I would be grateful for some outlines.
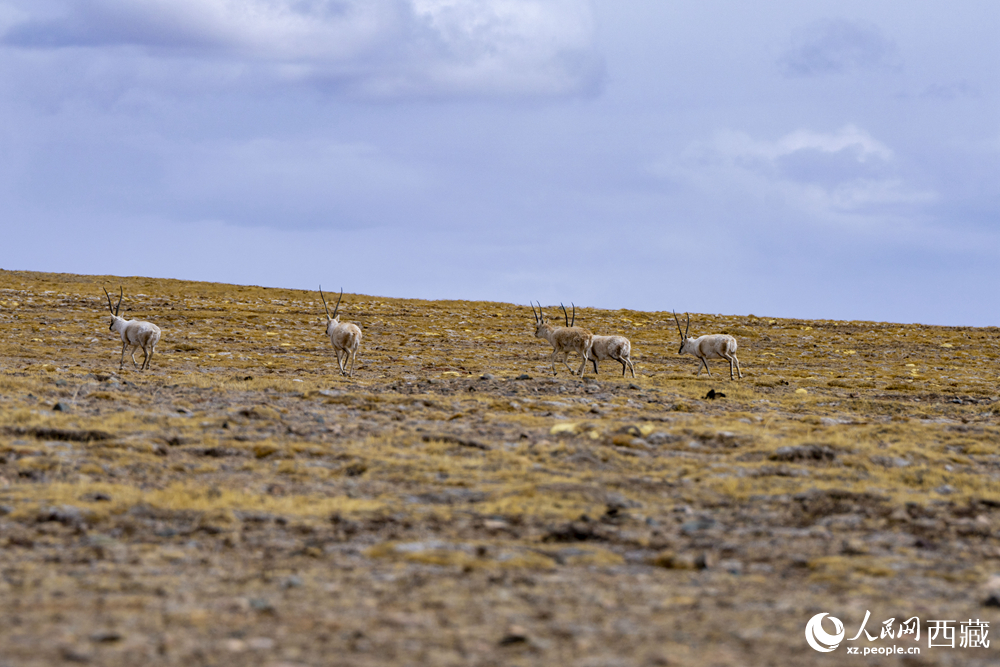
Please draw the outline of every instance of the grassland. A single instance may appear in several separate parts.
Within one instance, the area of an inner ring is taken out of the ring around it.
[[[869,609],[869,633],[889,618],[1000,620],[1000,486],[997,329],[694,314],[691,333],[726,332],[738,337],[745,380],[730,383],[724,364],[713,362],[714,378],[696,377],[697,360],[677,355],[677,333],[670,313],[578,309],[577,322],[596,332],[628,335],[639,377],[624,379],[613,361],[581,379],[549,368],[547,344],[534,338],[530,309],[513,304],[389,299],[346,294],[340,312],[365,331],[356,376],[341,377],[324,331],[322,303],[312,292],[177,281],[0,271],[0,667],[81,663],[108,665],[737,665],[870,664],[844,652],[817,654],[804,643],[804,623],[819,611],[840,617],[852,635]],[[126,317],[154,320],[164,332],[150,371],[118,370],[119,351],[101,287],[124,286]],[[923,635],[921,657],[880,657],[876,664],[995,665],[997,648],[929,648]]]

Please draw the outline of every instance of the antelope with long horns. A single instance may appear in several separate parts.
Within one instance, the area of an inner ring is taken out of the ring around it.
[[[710,377],[711,375],[706,359],[724,359],[730,362],[731,381],[734,379],[734,363],[740,378],[743,377],[736,354],[737,342],[733,336],[725,334],[716,334],[704,335],[697,338],[687,337],[690,325],[690,317],[687,313],[687,325],[685,331],[681,332],[680,323],[674,311],[674,316],[681,339],[679,354],[690,354],[700,359]],[[702,369],[700,364],[698,374],[699,376]]]
[[[545,339],[553,346],[552,361],[552,370],[555,375],[555,362],[558,357],[570,371],[574,372],[566,360],[568,353],[575,352],[581,356],[581,367],[576,374],[583,375],[591,348],[593,334],[584,328],[572,326],[575,322],[575,303],[573,307],[573,323],[570,322],[565,307],[561,304],[566,324],[565,328],[546,323],[540,302],[539,301],[537,314],[531,304],[536,326],[535,337]]]
[[[337,314],[343,293],[342,289],[333,313],[331,315],[320,285],[319,291],[323,301],[327,317],[326,334],[329,338],[333,347],[342,374],[348,374],[345,369],[347,361],[350,360],[350,377],[353,377],[353,372],[358,350],[362,339],[362,333],[359,327],[352,323],[341,323]]]
[[[137,366],[141,370],[148,370],[157,343],[161,336],[161,331],[156,325],[145,321],[129,320],[119,317],[120,306],[123,298],[123,290],[120,286],[120,296],[117,305],[113,306],[109,293],[104,289],[112,319],[108,330],[119,333],[123,343],[120,364],[120,371],[123,367],[126,348],[130,349],[133,366],[137,367],[134,355],[137,347],[141,347],[144,354],[144,360],[141,366]]]
[[[589,358],[593,365],[595,374],[599,374],[598,367],[598,361],[611,360],[617,361],[623,365],[622,374],[625,378],[626,369],[631,371],[633,378],[635,377],[634,366],[630,358],[631,343],[625,336],[609,336],[593,335]]]

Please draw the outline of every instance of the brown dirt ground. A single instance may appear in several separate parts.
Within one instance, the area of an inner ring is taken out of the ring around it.
[[[697,360],[681,356],[670,313],[578,309],[578,325],[631,338],[639,378],[622,378],[614,361],[581,379],[549,366],[547,343],[534,338],[530,309],[514,304],[407,300],[345,294],[341,314],[365,331],[356,377],[338,374],[317,293],[181,281],[0,271],[0,667],[90,662],[102,665],[789,665],[818,664],[997,665],[997,643],[988,648],[923,648],[921,657],[861,658],[845,653],[816,654],[804,641],[805,622],[820,611],[843,619],[851,636],[870,609],[872,632],[887,618],[1000,620],[1000,478],[997,329],[692,315],[692,333],[725,332],[737,336],[745,380],[730,383],[722,362],[712,362],[714,377],[695,377]],[[127,317],[156,321],[164,334],[149,372],[118,368],[119,351],[101,289],[125,286]],[[709,401],[709,388],[727,395]]]

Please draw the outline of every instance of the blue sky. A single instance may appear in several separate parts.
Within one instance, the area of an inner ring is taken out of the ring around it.
[[[1000,93],[1000,2],[667,2],[542,0],[0,0],[0,268],[155,276],[303,288],[323,285],[384,296],[576,303],[596,307],[972,325],[1000,325]]]

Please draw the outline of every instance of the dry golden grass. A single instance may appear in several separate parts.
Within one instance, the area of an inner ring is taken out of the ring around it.
[[[800,665],[817,659],[801,638],[806,619],[822,610],[856,624],[869,608],[875,623],[891,616],[999,620],[981,588],[1000,565],[998,330],[692,314],[692,332],[736,335],[745,380],[730,383],[722,362],[712,363],[714,377],[696,377],[697,359],[679,356],[672,314],[578,309],[577,322],[596,332],[628,335],[639,378],[623,378],[613,361],[582,379],[549,371],[548,345],[534,338],[528,307],[500,303],[406,300],[345,294],[341,319],[361,325],[364,335],[355,378],[342,377],[324,333],[322,304],[317,293],[169,280],[0,272],[0,601],[0,667],[88,660],[95,664],[455,664]],[[150,371],[118,370],[119,344],[111,333],[103,292],[122,284],[128,317],[153,320],[164,332]],[[925,651],[918,664],[991,664],[987,650]],[[843,651],[823,656],[824,664],[851,663]]]

